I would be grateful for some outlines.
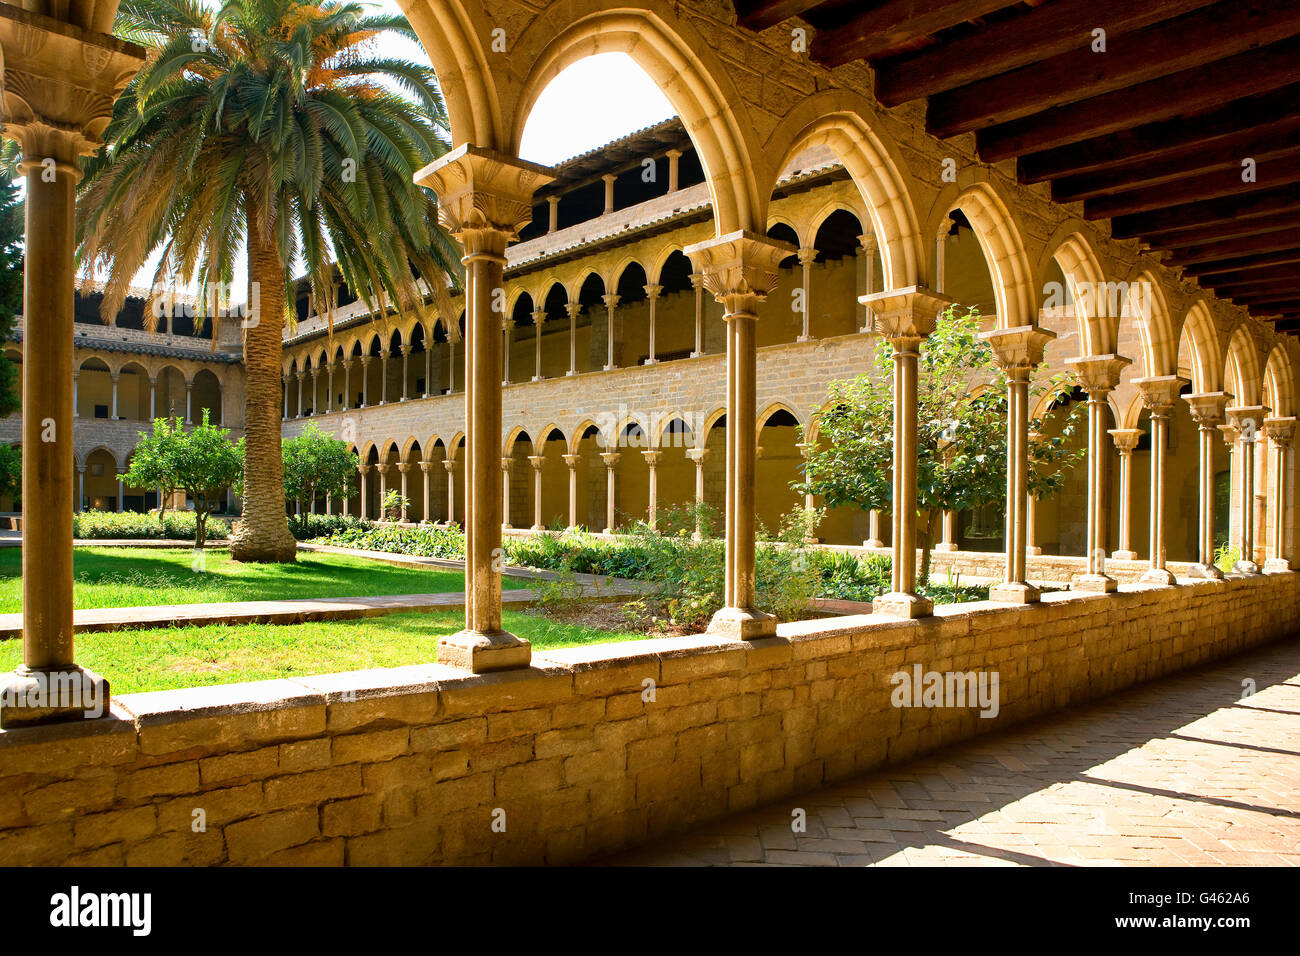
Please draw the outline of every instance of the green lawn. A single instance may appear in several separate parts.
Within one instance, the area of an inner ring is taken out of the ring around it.
[[[76,656],[77,662],[107,677],[115,694],[310,675],[435,661],[437,640],[464,627],[463,611],[409,612],[364,619],[284,625],[222,625],[77,634]],[[535,614],[506,611],[503,625],[512,632],[529,640],[536,649],[640,639],[646,635],[607,631],[555,622]],[[21,661],[20,641],[0,641],[0,670],[13,670]]]
[[[129,607],[196,603],[451,592],[463,591],[464,581],[462,572],[413,567],[399,567],[352,556],[299,552],[297,563],[286,565],[240,564],[231,560],[227,551],[204,551],[202,570],[193,569],[194,555],[190,548],[105,548],[88,547],[74,549],[74,607],[79,608]],[[0,613],[21,611],[20,548],[0,549]],[[502,586],[508,589],[527,587],[527,581],[505,578]]]

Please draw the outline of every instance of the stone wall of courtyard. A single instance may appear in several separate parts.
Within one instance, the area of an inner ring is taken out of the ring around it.
[[[437,664],[120,697],[107,720],[0,732],[0,856],[12,864],[206,864],[563,863],[588,859],[734,811],[788,798],[812,788],[1294,633],[1300,621],[1300,574],[1282,574],[1164,588],[1128,588],[1115,595],[1053,594],[1040,606],[970,605],[940,607],[934,618],[910,622],[863,615],[783,625],[776,639],[724,644],[705,637],[664,639],[537,653],[529,671],[477,676]],[[983,720],[974,708],[902,709],[891,706],[892,675],[916,664],[926,671],[996,671],[1000,681],[999,714]]]

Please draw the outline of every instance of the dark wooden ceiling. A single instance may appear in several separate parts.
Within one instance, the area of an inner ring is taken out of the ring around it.
[[[740,25],[759,31],[796,15],[816,29],[810,54],[828,67],[865,59],[875,71],[877,98],[888,108],[919,98],[927,99],[927,129],[939,139],[972,132],[983,162],[1016,159],[1018,179],[1025,184],[1049,182],[1054,200],[1082,203],[1084,219],[1110,219],[1115,237],[1139,239],[1208,290],[1289,332],[1300,332],[1300,0],[734,0]],[[1255,182],[1243,182],[1243,160],[1255,160]],[[1105,52],[1092,51],[1096,29],[1105,30]]]

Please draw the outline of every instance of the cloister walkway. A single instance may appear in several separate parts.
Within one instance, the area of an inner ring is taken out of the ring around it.
[[[759,810],[711,823],[683,837],[665,841],[608,861],[625,865],[808,865],[812,866],[1005,865],[1300,865],[1300,640],[1299,636],[1194,671],[1146,684],[1087,706]],[[806,810],[806,832],[792,833],[792,811]],[[1255,694],[1243,697],[1245,681],[1253,681]]]

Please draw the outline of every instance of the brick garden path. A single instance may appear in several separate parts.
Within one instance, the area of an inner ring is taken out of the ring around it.
[[[1165,678],[1075,710],[752,812],[733,816],[609,861],[634,865],[1195,865],[1300,865],[1300,639],[1292,639],[1180,676]],[[807,832],[792,833],[791,812],[797,806],[807,810]],[[1257,693],[1242,699],[1245,679],[1254,680]]]

